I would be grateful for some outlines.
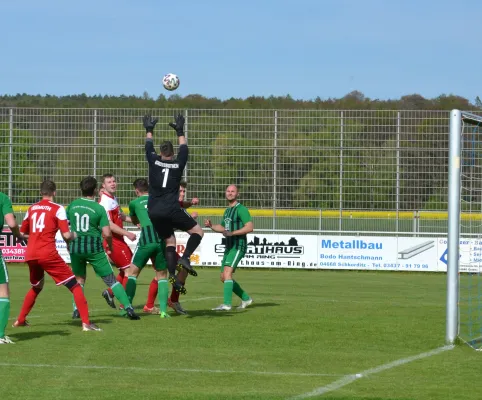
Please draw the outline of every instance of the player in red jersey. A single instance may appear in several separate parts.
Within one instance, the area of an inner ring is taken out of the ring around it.
[[[154,278],[151,282],[148,293],[148,298],[143,310],[145,312],[155,312],[157,311],[154,305],[158,290],[158,284],[156,279]],[[179,189],[179,203],[182,208],[188,208],[199,203],[199,198],[194,198],[190,201],[185,200],[187,185],[187,181],[181,181]],[[187,312],[183,308],[179,302],[179,297],[180,293],[173,288],[170,297],[168,300],[168,305],[177,313],[183,315],[187,315]],[[183,268],[179,271],[177,276],[180,282],[184,285],[188,275],[188,271]],[[198,215],[195,211],[191,215],[195,220]],[[177,260],[181,256],[177,253]]]
[[[44,285],[44,277],[45,271],[53,278],[57,286],[65,285],[72,293],[81,318],[83,331],[101,331],[96,325],[90,322],[87,302],[81,287],[77,282],[72,271],[59,254],[56,247],[55,235],[59,229],[66,243],[76,238],[75,232],[70,232],[66,212],[63,206],[53,202],[56,192],[56,184],[50,180],[45,180],[39,188],[43,199],[30,207],[26,214],[20,229],[21,233],[28,238],[25,260],[29,267],[31,288],[25,298],[19,315],[13,327],[28,326],[26,318],[33,307],[37,297]]]
[[[115,196],[117,185],[116,179],[113,174],[107,173],[102,176],[102,189],[100,193],[99,203],[105,208],[109,220],[113,238],[112,242],[113,248],[112,252],[109,256],[113,264],[120,270],[116,280],[126,287],[127,279],[125,275],[125,271],[130,265],[132,258],[132,251],[124,240],[124,236],[134,242],[137,236],[133,233],[128,231],[123,228],[123,221],[131,221],[124,215]],[[113,291],[109,288],[101,293],[110,307],[115,308],[114,297]],[[109,247],[105,239],[103,245],[106,252]]]

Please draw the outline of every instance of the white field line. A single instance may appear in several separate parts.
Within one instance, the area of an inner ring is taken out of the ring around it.
[[[356,380],[388,370],[418,360],[436,355],[454,348],[454,345],[448,345],[430,351],[413,356],[396,360],[392,362],[375,367],[355,374],[343,376],[342,378],[327,385],[317,388],[312,391],[290,398],[292,400],[296,400],[309,398],[323,395],[330,392],[337,390],[350,384]]]
[[[196,373],[221,374],[239,374],[254,375],[277,376],[298,376],[302,377],[307,376],[330,377],[338,377],[343,375],[337,374],[309,373],[285,372],[255,371],[229,370],[203,369],[186,369],[166,368],[152,367],[154,368],[140,367],[126,367],[94,365],[68,365],[46,364],[27,364],[5,363],[0,363],[0,367],[40,368],[70,369],[87,370],[111,370],[143,372],[149,372],[153,373],[162,372],[173,372]]]
[[[33,315],[34,316],[29,315],[27,319],[29,320],[34,318],[38,318],[56,316],[62,316],[71,315],[72,311],[68,313],[55,313],[51,314]],[[192,302],[208,300],[213,299],[218,299],[221,297],[203,297],[199,298],[195,298],[183,299],[183,303],[188,301]],[[92,313],[104,311],[109,310],[113,310],[114,313],[116,311],[106,306],[105,308],[99,309],[89,309],[89,314]],[[16,320],[16,317],[11,317],[13,318],[9,318],[9,320]]]

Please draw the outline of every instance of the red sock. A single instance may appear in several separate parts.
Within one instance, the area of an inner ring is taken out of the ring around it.
[[[116,279],[117,279],[118,282],[122,284],[125,276],[125,274],[124,270],[119,270],[119,273]]]
[[[126,287],[128,281],[128,277],[126,276],[124,276],[122,284],[124,288],[125,291]]]
[[[68,289],[72,292],[74,299],[75,303],[79,312],[82,322],[86,324],[90,324],[89,317],[88,307],[86,298],[85,297],[82,288],[79,284],[77,284],[70,289]]]
[[[171,302],[173,302],[174,303],[179,301],[179,299],[180,293],[173,288],[172,289],[170,297]]]
[[[156,279],[154,278],[151,282],[149,286],[147,302],[146,303],[146,307],[151,308],[155,307],[154,306],[155,300],[157,296],[158,292],[158,283]]]
[[[36,299],[38,295],[42,289],[32,287],[28,292],[25,297],[24,300],[20,313],[17,319],[20,324],[24,323],[27,316],[33,307],[35,303]]]

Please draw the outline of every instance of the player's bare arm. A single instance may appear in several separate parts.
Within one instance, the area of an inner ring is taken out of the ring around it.
[[[123,222],[127,222],[132,223],[132,220],[130,216],[125,215],[122,211],[121,209],[120,211],[120,217]]]
[[[106,226],[102,228],[102,235],[103,237],[106,241],[107,242],[110,253],[113,251],[112,232],[110,226]]]
[[[135,241],[136,237],[137,236],[133,233],[121,228],[111,221],[110,222],[110,228],[112,232],[112,233],[127,237],[129,240],[134,241]]]
[[[253,232],[254,228],[254,225],[252,221],[248,221],[241,229],[233,231],[224,231],[222,232],[225,237],[245,235],[251,232]]]
[[[211,220],[207,219],[204,223],[205,227],[208,227],[215,232],[220,233],[224,232],[225,230],[225,228],[220,224],[212,224]]]
[[[198,198],[194,198],[190,201],[182,201],[182,207],[185,208],[190,208],[191,206],[199,204],[199,200]]]
[[[65,242],[68,243],[76,239],[77,237],[77,236],[76,232],[68,231],[66,232],[62,232],[61,234]]]
[[[28,237],[20,232],[20,228],[17,223],[14,214],[10,213],[4,216],[5,221],[8,226],[15,237],[20,240],[24,240]]]

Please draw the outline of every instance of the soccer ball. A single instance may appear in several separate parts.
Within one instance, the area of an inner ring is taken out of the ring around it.
[[[175,90],[179,87],[180,81],[177,75],[176,75],[172,73],[168,73],[163,77],[162,82],[165,89],[171,91]]]

